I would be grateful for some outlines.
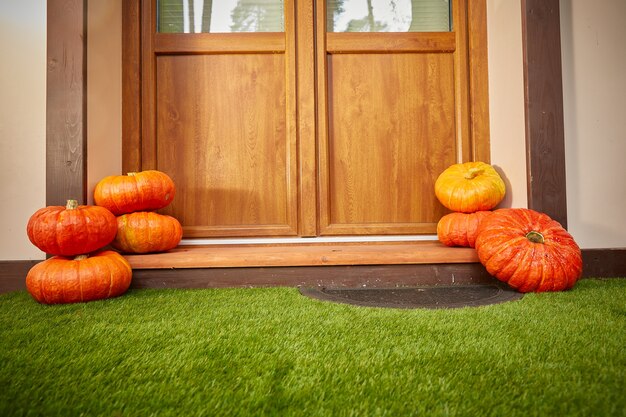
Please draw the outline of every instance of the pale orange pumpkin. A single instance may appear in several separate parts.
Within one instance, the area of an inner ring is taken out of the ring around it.
[[[115,248],[123,252],[130,253],[140,253],[161,252],[169,250],[177,246],[181,239],[183,232],[182,227],[178,220],[173,217],[152,212],[136,212],[117,217],[118,232],[111,245]]]
[[[435,194],[442,205],[454,212],[470,213],[491,210],[503,200],[505,193],[505,184],[501,177],[491,165],[481,162],[467,162],[450,166],[440,174],[435,183]]]
[[[171,178],[163,172],[154,169],[135,173],[131,172],[125,175],[108,176],[99,181],[94,190],[94,201],[96,205],[105,207],[117,216],[138,211],[156,210],[165,207],[170,204],[175,195],[175,185]]]
[[[493,212],[489,211],[479,211],[474,213],[462,213],[456,212],[445,215],[440,220],[437,225],[437,232],[438,238],[444,245],[449,246],[474,247],[478,228],[481,222]]]

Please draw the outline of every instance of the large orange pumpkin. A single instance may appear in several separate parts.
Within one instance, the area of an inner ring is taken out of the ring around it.
[[[50,206],[40,209],[31,216],[27,225],[27,234],[31,242],[42,251],[54,255],[71,256],[88,253],[102,248],[110,243],[116,235],[117,225],[115,216],[106,208],[97,206],[79,205],[76,200],[68,200],[67,206]]]
[[[56,304],[82,302],[97,300],[118,296],[126,292],[131,282],[132,276],[131,264],[118,253],[113,251],[102,251],[91,256],[81,255],[73,259],[65,257],[56,256],[37,264],[31,268],[26,277],[26,286],[28,291],[34,299],[43,304]]]
[[[528,209],[498,209],[480,223],[475,245],[479,259],[490,274],[521,292],[536,292],[565,290],[573,287],[582,274],[582,262],[581,251],[571,235],[558,223],[545,214]]]
[[[501,177],[491,165],[481,162],[468,162],[450,166],[440,174],[435,183],[435,194],[442,205],[454,212],[473,213],[471,212],[491,210],[505,197],[505,185]]]
[[[171,178],[165,173],[155,170],[149,170],[126,175],[108,176],[99,181],[94,190],[94,200],[97,205],[105,207],[117,216],[123,214],[139,211],[156,210],[164,207],[170,204],[175,195],[175,185]]]
[[[117,249],[129,253],[139,253],[162,252],[176,247],[181,240],[183,231],[180,223],[173,217],[152,212],[136,212],[117,217],[118,232],[111,245]]]
[[[462,213],[456,212],[445,215],[440,220],[437,225],[437,232],[438,238],[445,246],[451,246],[474,247],[476,237],[479,224],[488,216],[493,212],[490,211],[480,211],[473,213]]]

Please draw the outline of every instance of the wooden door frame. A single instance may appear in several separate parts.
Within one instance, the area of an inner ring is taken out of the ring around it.
[[[544,212],[566,224],[566,192],[562,90],[560,31],[558,0],[522,0],[522,10],[526,133],[528,201],[529,208]],[[54,194],[79,195],[82,202],[86,201],[87,189],[86,174],[87,170],[86,111],[87,0],[47,0],[48,14],[47,143],[47,172],[46,176],[47,204],[51,204]],[[123,103],[128,103],[122,113],[122,152],[128,156],[122,167],[124,172],[136,170],[141,166],[141,99],[140,30],[123,30],[122,59],[122,82],[132,88],[123,89]],[[122,27],[141,28],[139,0],[122,0]],[[478,53],[470,70],[471,84],[486,87],[488,82],[486,50]],[[69,140],[63,135],[67,128],[68,113],[76,121],[75,132],[80,131],[80,139],[66,155],[57,150],[70,147]],[[470,129],[480,126],[488,126],[488,101],[474,103],[473,119],[481,118],[484,122],[472,124]],[[485,19],[486,0],[470,2],[470,12]],[[62,52],[78,63],[82,62],[82,68],[59,66]],[[469,45],[471,49],[486,34],[470,29]],[[553,87],[555,92],[548,96],[540,93],[545,85]],[[66,79],[80,74],[79,83],[69,85]],[[60,12],[68,9],[77,11],[71,18],[62,19],[66,14]],[[314,128],[307,124],[299,128],[309,136]],[[52,108],[52,104],[58,102],[69,103],[65,109]],[[59,192],[66,188],[65,184],[73,184],[73,192]],[[550,128],[545,128],[548,120],[551,124]],[[476,153],[484,155],[484,148]],[[303,10],[309,14],[313,10]],[[309,108],[308,113],[315,112]]]
[[[47,157],[46,184],[47,205],[55,204],[60,195],[76,195],[83,204],[87,201],[86,162],[86,96],[87,0],[47,0],[48,21],[46,153]],[[527,174],[529,200],[528,207],[545,212],[563,221],[567,217],[566,206],[563,134],[554,132],[563,132],[562,94],[554,93],[548,97],[538,94],[542,85],[562,86],[560,55],[559,0],[522,0],[523,45],[526,101],[526,144],[529,163]],[[626,256],[626,249],[584,249],[585,276],[616,276],[626,274],[626,269],[623,260]],[[140,68],[134,57],[140,55],[139,39],[126,32],[123,53],[123,82],[136,86],[124,91],[123,102],[138,100],[140,84],[132,84],[140,78]],[[132,145],[139,140],[136,128],[123,130],[124,150],[135,163],[140,162],[139,148]],[[139,16],[137,0],[123,0],[123,24],[137,24]],[[17,261],[5,266],[7,276],[22,278],[33,261]],[[140,108],[124,109],[122,115],[125,126],[140,126]],[[68,152],[59,152],[58,149],[69,149],[70,143],[65,134],[69,114],[75,122],[74,131],[79,139]],[[556,113],[551,120],[552,128],[547,130],[542,107]],[[68,13],[59,13],[69,7],[76,12],[71,19],[61,20]],[[486,71],[478,65],[473,76],[486,78]],[[81,63],[71,67],[61,65],[63,55],[72,62]],[[555,193],[559,196],[555,205],[547,196]],[[309,132],[314,128],[306,125],[299,128]],[[73,85],[68,84],[66,79],[75,76]],[[58,102],[67,104],[63,107],[52,107]],[[134,167],[126,165],[122,168],[126,172]],[[488,117],[487,112],[473,117]],[[486,50],[482,61],[486,67]],[[543,39],[539,49],[537,39]],[[552,26],[552,30],[546,30],[546,25]],[[540,173],[551,173],[550,177]]]

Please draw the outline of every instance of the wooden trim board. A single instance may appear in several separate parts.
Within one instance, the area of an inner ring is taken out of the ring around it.
[[[486,283],[493,280],[480,263],[468,263],[375,265],[333,265],[255,267],[239,267],[134,269],[131,288],[197,288],[292,286],[377,287],[433,285],[472,284]],[[583,278],[619,277],[626,278],[626,248],[618,249],[583,249]],[[40,261],[0,261],[0,293],[24,290],[26,274],[30,268]]]
[[[46,115],[46,205],[65,205],[67,199],[74,199],[85,205],[87,199],[87,11],[87,0],[47,0],[47,74]]]
[[[528,208],[545,213],[567,229],[567,211],[563,103],[559,0],[522,0],[522,15],[524,78],[527,162]]]
[[[449,248],[436,241],[428,242],[408,242],[317,244],[248,245],[182,246],[165,253],[141,255],[128,255],[127,258],[134,269],[191,268],[261,267],[270,267],[328,265],[374,265],[381,264],[396,265],[401,264],[474,263],[478,261],[475,250],[470,248]]]

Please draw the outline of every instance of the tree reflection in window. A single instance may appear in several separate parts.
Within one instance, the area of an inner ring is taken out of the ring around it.
[[[158,0],[157,4],[158,16],[158,31],[164,33],[191,33],[210,32],[214,33],[243,32],[284,32],[284,9],[283,0]]]
[[[327,0],[327,32],[442,32],[451,30],[450,0]]]

